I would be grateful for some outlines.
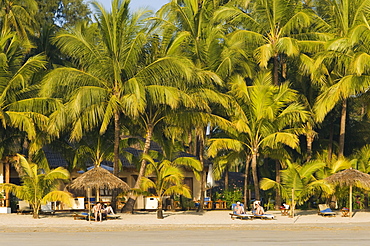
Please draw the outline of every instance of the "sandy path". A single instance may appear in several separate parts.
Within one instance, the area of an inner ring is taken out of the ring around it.
[[[353,218],[345,218],[338,215],[332,218],[318,216],[315,211],[298,211],[298,216],[294,218],[282,217],[278,211],[269,212],[277,216],[275,220],[230,220],[229,211],[212,211],[199,214],[192,212],[184,212],[166,213],[166,219],[158,220],[155,213],[121,214],[121,219],[101,222],[90,222],[83,220],[73,220],[72,214],[60,213],[54,216],[44,216],[37,220],[33,219],[31,215],[0,214],[0,236],[2,244],[9,246],[14,245],[35,245],[39,246],[80,245],[149,245],[153,246],[160,245],[231,245],[239,244],[258,245],[262,244],[268,245],[370,245],[370,212],[362,211],[355,214]]]

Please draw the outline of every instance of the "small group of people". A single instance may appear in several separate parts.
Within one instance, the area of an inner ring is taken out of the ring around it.
[[[260,201],[257,200],[253,202],[252,209],[254,214],[261,215],[265,214],[264,208],[261,206]],[[234,208],[235,213],[238,214],[243,214],[245,213],[244,206],[239,202],[237,202],[235,207]]]
[[[113,214],[115,214],[112,207],[111,208],[110,204],[104,204],[104,206],[101,202],[97,202],[93,207],[92,209],[92,213],[94,213],[94,217],[96,222],[100,221],[101,223],[103,219],[103,217],[105,217],[109,214],[115,215]]]

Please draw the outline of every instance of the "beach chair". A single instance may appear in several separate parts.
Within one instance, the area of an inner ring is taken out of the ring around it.
[[[49,214],[54,215],[55,213],[55,211],[51,208],[51,204],[44,204],[46,205],[41,205],[41,213],[45,214]]]
[[[271,214],[266,214],[260,215],[256,214],[255,210],[252,210],[253,217],[256,218],[270,220],[274,219],[275,216]]]
[[[336,213],[332,211],[328,205],[326,204],[318,204],[319,208],[318,215],[325,216],[331,216],[335,217],[336,215]]]
[[[254,216],[251,214],[245,214],[247,213],[241,214],[237,214],[235,210],[234,209],[236,205],[237,204],[232,204],[232,213],[229,213],[229,214],[231,217],[231,219],[235,220],[235,218],[238,219],[253,219]],[[243,206],[243,204],[240,205]]]
[[[33,210],[30,205],[28,201],[20,200],[19,202],[18,200],[18,205],[17,214],[21,214],[32,213],[33,211]]]
[[[115,215],[111,214],[107,214],[109,215],[106,215],[106,218],[107,220],[112,219],[119,219],[120,217],[120,215],[114,214]]]
[[[89,220],[88,213],[89,212],[82,212],[80,213],[75,213],[72,215],[74,218],[74,220],[80,219]],[[94,216],[92,213],[90,216],[90,220],[95,220]]]
[[[204,204],[203,208],[206,209],[212,209],[213,207],[213,202],[212,202],[210,197],[205,197],[204,200]]]

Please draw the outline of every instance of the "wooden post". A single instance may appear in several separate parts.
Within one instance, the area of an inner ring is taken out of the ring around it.
[[[5,164],[5,183],[10,183],[10,164],[11,163],[7,162]],[[6,207],[10,207],[10,205],[9,192],[7,191],[5,195],[5,205]]]
[[[349,190],[349,196],[350,194],[349,199],[349,206],[350,210],[349,213],[350,213],[349,217],[352,218],[352,185],[350,185]]]
[[[91,217],[90,219],[91,215],[90,217],[91,212],[90,197],[90,187],[88,187],[87,190],[88,204],[88,219],[90,223],[91,221]]]

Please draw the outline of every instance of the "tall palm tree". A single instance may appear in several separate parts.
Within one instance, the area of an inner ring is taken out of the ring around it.
[[[61,167],[51,170],[40,169],[38,165],[33,163],[29,163],[24,157],[18,154],[15,158],[15,165],[21,179],[21,185],[17,185],[9,183],[5,184],[1,184],[1,188],[11,192],[18,198],[29,202],[33,210],[33,218],[39,218],[39,212],[41,208],[41,205],[51,201],[61,201],[70,206],[72,195],[68,192],[58,190],[61,181],[67,181],[69,178],[69,171]]]
[[[0,81],[0,120],[3,129],[16,129],[20,135],[14,133],[13,138],[19,138],[23,133],[27,133],[24,138],[27,142],[31,142],[29,149],[31,155],[40,148],[41,140],[41,132],[47,133],[48,116],[54,111],[62,107],[61,103],[57,100],[47,98],[37,97],[39,79],[37,75],[44,67],[46,63],[44,55],[36,55],[25,59],[28,55],[28,51],[24,48],[23,43],[14,33],[10,32],[6,37],[1,37],[0,54],[1,58]],[[21,141],[21,145],[25,143]]]
[[[347,0],[335,1],[321,1],[317,9],[330,28],[328,32],[333,36],[327,43],[326,50],[318,55],[316,65],[313,69],[317,71],[317,80],[323,82],[322,93],[318,99],[315,107],[316,117],[318,121],[322,121],[328,112],[332,110],[337,103],[341,103],[341,108],[342,106],[339,139],[339,156],[343,156],[344,152],[345,131],[347,110],[347,98],[354,96],[361,92],[365,92],[368,88],[370,84],[369,75],[369,70],[365,64],[369,57],[368,41],[369,33],[368,23],[365,17],[368,15],[368,9],[370,5],[370,1],[366,0],[352,1]],[[319,74],[320,71],[324,71],[324,77]]]
[[[158,84],[170,77],[174,80],[182,78],[183,72],[177,72],[184,67],[184,62],[168,57],[150,61],[146,52],[147,36],[143,29],[142,20],[147,13],[141,12],[131,14],[128,7],[130,2],[114,0],[112,4],[112,12],[108,13],[101,5],[95,1],[94,5],[97,9],[98,18],[97,23],[89,24],[79,24],[71,33],[65,32],[59,33],[55,39],[57,46],[61,48],[62,52],[72,58],[77,68],[69,67],[59,68],[54,70],[46,77],[42,93],[49,96],[58,96],[65,95],[67,111],[56,113],[54,130],[59,131],[72,123],[71,140],[78,140],[88,131],[99,125],[101,134],[106,131],[112,121],[115,133],[114,138],[114,174],[117,175],[119,170],[119,156],[120,118],[121,114],[134,118],[144,111],[146,103],[145,92],[145,86]]]
[[[261,68],[269,68],[272,72],[274,84],[279,84],[282,78],[285,80],[287,76],[287,69],[286,65],[287,57],[298,58],[303,51],[308,52],[317,49],[317,44],[307,41],[314,38],[314,33],[307,33],[309,27],[316,22],[316,16],[312,9],[305,8],[302,2],[298,1],[276,0],[259,0],[248,3],[241,3],[237,0],[217,11],[215,19],[226,20],[226,26],[234,30],[239,40],[244,42],[245,48],[252,51],[257,62]]]
[[[33,0],[28,0],[24,1],[14,0],[11,1],[7,0],[2,0],[0,3],[0,16],[1,36],[5,37],[9,32],[14,31],[25,43],[30,44],[28,35],[32,34],[35,30],[34,29],[35,25],[33,16],[37,13],[38,8],[37,1]]]
[[[261,152],[267,147],[272,149],[278,147],[282,144],[294,148],[298,148],[298,136],[301,132],[300,125],[307,119],[308,113],[301,104],[296,101],[297,95],[295,91],[289,88],[286,83],[276,87],[272,83],[272,78],[270,73],[266,73],[260,75],[251,86],[246,85],[246,82],[241,78],[234,80],[231,86],[230,94],[236,98],[241,109],[240,114],[234,116],[233,121],[236,133],[230,134],[229,138],[215,138],[210,140],[211,142],[208,152],[210,156],[215,156],[219,150],[223,149],[234,150],[238,152],[244,152],[247,159],[248,164],[251,160],[252,175],[255,188],[255,195],[256,199],[260,199],[259,185],[257,171],[257,158]]]
[[[177,118],[179,122],[172,125],[186,129],[182,133],[189,151],[191,150],[193,154],[197,156],[205,168],[206,158],[205,153],[206,145],[206,128],[210,121],[215,128],[215,118],[220,117],[219,113],[212,109],[210,105],[221,105],[221,108],[227,108],[228,100],[220,95],[219,90],[223,85],[222,80],[232,75],[238,68],[241,73],[250,75],[252,69],[248,65],[244,60],[246,56],[240,48],[237,42],[231,42],[227,36],[228,33],[223,30],[217,22],[213,20],[213,14],[223,3],[223,1],[199,0],[173,0],[161,8],[157,13],[158,18],[162,24],[161,26],[164,31],[166,39],[171,41],[171,49],[167,49],[172,54],[177,54],[186,57],[191,60],[200,79],[193,79],[193,83],[188,86],[188,90],[196,99],[197,105],[203,106],[194,112],[186,111],[173,119]],[[201,183],[201,195],[200,200],[203,201],[206,187],[205,182],[206,169],[204,168]],[[183,121],[187,118],[187,122]]]

